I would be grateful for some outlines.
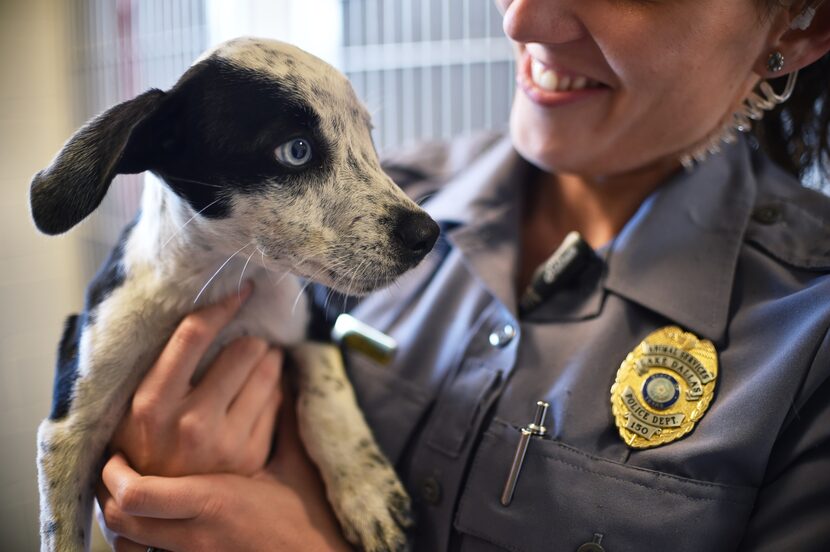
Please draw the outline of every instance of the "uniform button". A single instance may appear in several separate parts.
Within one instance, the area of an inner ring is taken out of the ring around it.
[[[771,225],[780,222],[783,218],[783,213],[779,205],[768,204],[770,205],[759,206],[752,214],[753,220],[764,225]]]
[[[489,336],[489,343],[495,347],[504,347],[516,336],[516,329],[510,324],[505,324],[502,328],[493,332]]]
[[[577,552],[605,552],[604,548],[601,544],[603,534],[595,533],[592,542],[587,542],[581,545],[577,550]]]
[[[441,496],[441,487],[439,482],[433,477],[426,477],[421,483],[421,496],[425,502],[432,505],[436,505],[440,502]]]

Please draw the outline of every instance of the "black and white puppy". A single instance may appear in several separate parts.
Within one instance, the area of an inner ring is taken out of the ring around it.
[[[409,499],[391,467],[381,455],[356,404],[336,347],[304,343],[309,320],[298,278],[288,277],[275,284],[270,274],[290,272],[346,293],[363,293],[388,284],[427,255],[438,235],[438,226],[382,172],[370,135],[370,119],[345,77],[324,62],[292,46],[275,41],[243,38],[230,41],[200,57],[170,91],[151,90],[104,112],[74,134],[49,166],[35,176],[31,186],[31,209],[37,228],[50,235],[67,231],[98,207],[115,175],[150,170],[164,182],[146,184],[140,212],[89,289],[84,312],[68,319],[59,351],[53,409],[38,431],[38,449],[42,550],[67,552],[87,549],[96,467],[137,385],[183,317],[199,305],[212,302],[238,289],[241,270],[222,270],[233,257],[244,261],[244,277],[255,282],[254,294],[205,359],[206,364],[222,345],[241,335],[254,335],[291,348],[298,366],[298,415],[303,441],[322,474],[331,503],[349,540],[367,550],[399,549],[406,544],[403,529],[409,518]]]

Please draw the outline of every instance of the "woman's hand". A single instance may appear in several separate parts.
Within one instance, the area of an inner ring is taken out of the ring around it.
[[[319,475],[304,450],[299,439],[293,402],[286,399],[280,415],[275,456],[264,470],[250,477],[228,474],[216,474],[173,477],[143,476],[133,470],[121,455],[114,455],[104,468],[97,496],[107,524],[118,536],[113,544],[117,552],[145,552],[149,546],[177,552],[212,550],[256,551],[269,550],[328,551],[349,549],[327,502]]]
[[[112,440],[112,449],[123,454],[136,471],[144,475],[172,476],[223,472],[250,475],[262,469],[270,449],[275,421],[281,395],[279,384],[283,358],[280,350],[269,348],[264,340],[247,337],[237,339],[222,350],[195,387],[190,382],[198,364],[218,334],[234,317],[252,290],[249,283],[241,292],[189,315],[180,323],[159,357],[139,386]]]

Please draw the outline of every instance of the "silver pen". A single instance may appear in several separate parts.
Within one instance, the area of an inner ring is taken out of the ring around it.
[[[520,437],[504,489],[501,496],[501,504],[506,507],[511,503],[527,450],[531,438],[535,436],[543,437],[546,433],[546,429],[543,424],[550,403],[538,400],[536,404],[537,408],[533,422],[526,427],[520,429]]]

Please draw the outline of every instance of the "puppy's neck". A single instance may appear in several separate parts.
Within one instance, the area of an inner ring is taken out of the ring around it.
[[[132,272],[143,272],[167,287],[175,287],[194,298],[206,284],[204,299],[210,301],[237,288],[241,279],[264,277],[266,259],[262,258],[255,243],[239,235],[239,231],[220,220],[210,220],[203,217],[157,178],[146,178],[139,217],[126,248],[124,261]]]
[[[237,316],[232,326],[224,329],[222,343],[240,335],[256,335],[278,344],[293,344],[303,339],[308,322],[308,306],[299,279],[278,268],[258,251],[254,241],[248,246],[239,238],[240,228],[231,229],[232,222],[203,218],[158,179],[148,178],[145,184],[140,215],[123,246],[123,264],[131,305],[139,305],[143,315],[164,324],[174,324],[185,314],[200,306],[214,303],[238,291],[243,281],[254,280],[254,294]]]

